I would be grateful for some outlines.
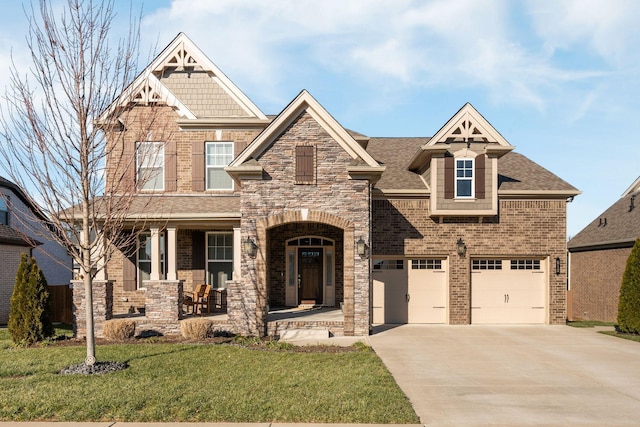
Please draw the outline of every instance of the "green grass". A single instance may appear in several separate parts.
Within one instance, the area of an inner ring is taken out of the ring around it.
[[[619,333],[615,331],[600,331],[600,333],[616,337],[633,341],[640,342],[640,335],[633,334]]]
[[[589,328],[597,326],[615,326],[615,322],[607,322],[591,320],[586,320],[584,321],[567,321],[567,325],[569,326],[581,328]]]
[[[135,343],[99,346],[96,352],[99,360],[128,362],[129,369],[100,376],[58,375],[62,368],[84,360],[85,347],[48,345],[26,348],[15,348],[7,344],[8,333],[0,328],[0,420],[7,421],[45,420],[50,421],[233,422],[402,423],[419,423],[418,419],[409,402],[375,353],[370,348],[359,346],[356,351],[337,353],[327,352],[305,353],[287,351],[271,345],[259,350],[232,345],[198,344]]]

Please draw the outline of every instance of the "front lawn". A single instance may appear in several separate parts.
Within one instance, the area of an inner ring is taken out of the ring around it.
[[[128,362],[129,368],[120,372],[90,376],[57,374],[61,369],[84,360],[85,347],[51,344],[28,348],[15,348],[11,346],[6,328],[0,331],[0,421],[46,420],[51,421],[221,422],[408,423],[419,423],[418,419],[409,402],[375,353],[367,346],[348,352],[298,352],[268,347],[258,350],[230,344],[194,344],[141,342],[97,346],[98,360]]]

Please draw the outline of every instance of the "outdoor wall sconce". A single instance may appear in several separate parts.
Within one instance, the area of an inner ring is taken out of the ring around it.
[[[466,253],[466,247],[465,242],[461,239],[463,238],[459,238],[456,244],[456,247],[457,253],[460,257],[464,257]]]
[[[558,275],[560,274],[560,270],[561,262],[559,257],[556,257],[555,262],[555,271],[556,275]]]
[[[244,243],[244,248],[245,254],[253,258],[256,254],[257,246],[254,242],[250,237],[247,237],[247,238]]]
[[[364,257],[366,254],[366,248],[367,250],[366,244],[362,237],[361,236],[357,242],[356,241],[357,249],[357,254],[362,257]]]

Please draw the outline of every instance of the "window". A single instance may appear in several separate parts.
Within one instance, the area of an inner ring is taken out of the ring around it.
[[[420,269],[419,270],[442,270],[442,260],[438,259],[415,259],[410,261],[412,262],[411,268],[414,270]]]
[[[232,275],[233,271],[233,233],[207,233],[207,283],[214,288],[222,288],[226,287],[226,281],[233,279]]]
[[[540,270],[540,260],[522,259],[516,260],[511,260],[511,270]]]
[[[233,190],[233,179],[228,175],[224,169],[233,159],[234,147],[232,142],[208,142],[206,145],[206,190]]]
[[[164,144],[160,142],[139,142],[136,149],[137,177],[138,189],[143,190],[150,190],[159,191],[164,190]]]
[[[138,280],[138,288],[144,288],[143,282],[149,280],[150,280],[151,268],[151,260],[152,244],[151,233],[141,233],[138,240],[137,262]],[[160,248],[161,252],[160,269],[160,279],[165,279],[165,243],[164,234],[160,234]]]
[[[296,178],[295,176],[296,183],[303,184],[312,184],[315,182],[314,163],[314,152],[315,147],[310,145],[301,145],[296,147]]]
[[[473,197],[473,181],[474,159],[456,159],[455,168],[455,193],[457,198],[469,198]]]
[[[373,269],[376,270],[404,270],[404,260],[399,260],[374,260]]]
[[[8,225],[8,211],[7,206],[2,196],[0,196],[0,224]]]
[[[472,262],[472,270],[502,270],[502,261],[493,259],[474,259]]]

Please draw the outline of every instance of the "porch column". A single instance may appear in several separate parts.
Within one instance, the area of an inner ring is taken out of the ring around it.
[[[175,227],[168,227],[167,230],[167,280],[177,280],[177,233]]]
[[[160,268],[161,262],[160,238],[159,227],[150,227],[151,237],[151,266],[150,281],[156,281],[160,280]]]
[[[239,280],[241,277],[241,265],[242,249],[241,228],[233,228],[233,280]]]

